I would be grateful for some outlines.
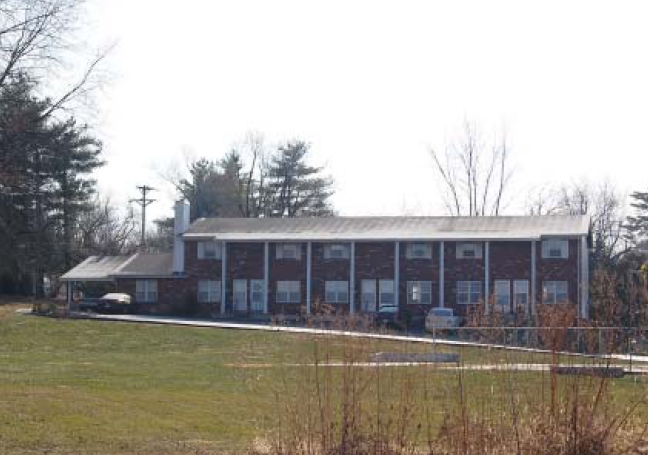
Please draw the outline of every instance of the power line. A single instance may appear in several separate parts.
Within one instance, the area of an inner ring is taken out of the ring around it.
[[[137,186],[137,188],[141,193],[141,198],[137,199],[131,199],[130,202],[134,202],[138,204],[142,208],[141,239],[140,246],[143,250],[146,246],[146,210],[147,206],[156,201],[156,199],[147,198],[147,194],[151,191],[155,191],[156,189],[143,184],[142,186]]]

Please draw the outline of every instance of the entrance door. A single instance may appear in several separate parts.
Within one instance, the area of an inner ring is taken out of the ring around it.
[[[264,286],[264,280],[250,280],[250,303],[252,312],[263,312],[264,310],[263,292]]]
[[[233,295],[234,311],[243,312],[247,311],[247,280],[233,280]]]
[[[376,280],[370,279],[364,279],[361,283],[361,299],[362,311],[366,313],[372,313],[376,312]]]

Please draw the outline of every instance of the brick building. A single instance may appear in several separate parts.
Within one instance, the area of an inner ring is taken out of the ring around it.
[[[190,303],[199,306],[206,315],[255,315],[312,313],[322,304],[344,313],[373,313],[383,306],[394,305],[410,315],[421,315],[434,306],[450,307],[460,315],[489,296],[503,312],[516,310],[533,313],[537,303],[569,303],[577,306],[580,317],[587,317],[589,296],[588,218],[583,216],[463,217],[347,217],[284,219],[278,218],[252,219],[208,218],[189,223],[187,203],[177,203],[174,252],[166,254],[142,254],[121,258],[90,258],[62,277],[67,282],[102,279],[113,281],[119,291],[130,293],[141,306],[160,313],[171,311],[173,305]]]

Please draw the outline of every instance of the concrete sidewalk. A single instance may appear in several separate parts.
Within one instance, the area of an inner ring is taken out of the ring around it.
[[[428,337],[401,335],[383,334],[376,333],[301,327],[278,326],[267,324],[260,324],[214,321],[198,319],[158,316],[130,315],[114,315],[74,312],[70,317],[83,319],[168,325],[228,329],[280,332],[326,336],[340,336],[408,342],[453,346],[474,347],[521,352],[551,354],[549,350],[538,349],[464,341],[451,340]],[[609,356],[603,355],[592,355],[567,352],[560,352],[561,355],[626,361],[631,362],[648,363],[648,356],[614,354]]]

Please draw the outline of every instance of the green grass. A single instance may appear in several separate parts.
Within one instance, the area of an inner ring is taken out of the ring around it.
[[[243,451],[259,436],[276,423],[277,397],[299,386],[305,376],[295,364],[312,362],[314,346],[331,354],[331,360],[342,359],[350,341],[342,338],[315,338],[305,335],[78,320],[55,319],[15,314],[15,305],[0,306],[0,453],[106,454],[163,453],[215,453]],[[528,362],[547,362],[550,356],[482,349],[438,347],[438,352],[459,352],[466,363]],[[429,345],[371,340],[367,352],[390,351],[424,352],[431,350]],[[493,373],[471,373],[467,376],[472,387],[489,388],[498,376]],[[627,378],[614,382],[620,396],[631,395],[634,389],[646,385]],[[435,381],[452,385],[454,373],[435,373]],[[519,373],[531,387],[540,373]]]

